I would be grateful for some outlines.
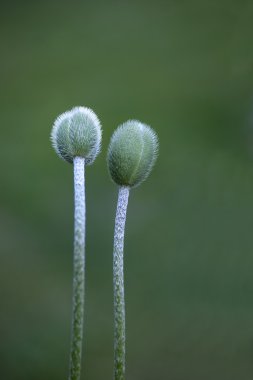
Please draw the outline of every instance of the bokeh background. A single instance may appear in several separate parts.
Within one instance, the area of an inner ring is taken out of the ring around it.
[[[75,105],[85,105],[94,109],[103,123],[103,149],[93,166],[87,169],[87,258],[85,338],[82,379],[111,379],[113,370],[112,259],[112,242],[117,189],[108,176],[106,164],[106,152],[111,134],[118,124],[130,118],[137,118],[149,124],[157,131],[160,141],[160,156],[149,180],[131,193],[127,225],[125,258],[127,328],[127,379],[220,380],[248,380],[253,378],[253,49],[253,4],[251,0],[162,0],[54,1],[1,1],[0,24],[0,150],[1,160],[0,215],[0,378],[7,380],[54,380],[67,379],[70,332],[72,272],[73,205],[72,167],[58,158],[51,147],[49,136],[52,124],[57,115]]]

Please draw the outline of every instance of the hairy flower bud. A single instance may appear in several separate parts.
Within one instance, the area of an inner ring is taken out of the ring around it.
[[[71,163],[73,162],[73,158],[78,156],[85,158],[85,164],[92,164],[100,150],[102,132],[100,122],[97,116],[91,109],[84,107],[76,107],[62,114],[55,120],[51,134],[51,138],[52,144],[57,154],[63,159]]]
[[[112,136],[108,151],[108,155],[107,157],[109,170],[112,178],[115,183],[121,186],[136,187],[147,178],[151,171],[157,157],[158,149],[158,139],[156,133],[148,126],[136,120],[129,120],[118,127]]]

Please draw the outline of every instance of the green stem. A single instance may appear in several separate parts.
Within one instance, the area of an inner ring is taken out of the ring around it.
[[[75,157],[73,161],[74,167],[74,244],[73,293],[72,325],[71,338],[70,367],[69,376],[69,380],[79,380],[81,371],[82,344],[83,336],[84,296],[85,270],[85,159],[80,157]]]
[[[113,276],[114,298],[114,380],[125,380],[125,310],[124,287],[124,260],[123,256],[124,252],[124,237],[126,217],[129,193],[129,187],[120,187],[119,191],[117,208],[115,224],[114,239],[113,262]]]

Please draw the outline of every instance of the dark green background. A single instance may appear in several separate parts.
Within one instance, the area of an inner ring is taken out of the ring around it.
[[[113,358],[112,289],[112,244],[117,188],[109,179],[106,166],[106,151],[111,134],[118,124],[130,118],[136,118],[151,125],[158,133],[160,141],[160,155],[152,175],[141,187],[131,192],[127,225],[125,259],[127,326],[127,380],[163,380],[249,380],[253,378],[253,85],[253,4],[251,0],[91,1],[21,1],[1,3],[0,22],[0,155],[1,159],[0,214],[0,378],[6,380],[54,380],[67,379],[70,329],[73,221],[72,167],[57,158],[50,144],[49,136],[52,124],[58,114],[76,105],[89,106],[99,115],[103,126],[103,149],[93,166],[87,169],[87,262],[85,340],[82,379],[112,379]]]

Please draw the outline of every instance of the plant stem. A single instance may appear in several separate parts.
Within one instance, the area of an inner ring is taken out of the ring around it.
[[[125,380],[125,311],[124,288],[124,261],[123,257],[124,251],[124,237],[129,191],[129,187],[120,187],[119,190],[118,200],[115,223],[114,239],[113,262],[113,276],[114,298],[114,380]]]
[[[80,380],[82,350],[83,330],[84,300],[85,270],[85,190],[85,159],[80,157],[75,157],[73,161],[74,169],[74,239],[73,282],[73,298],[72,321],[71,342],[70,363],[69,380]]]

